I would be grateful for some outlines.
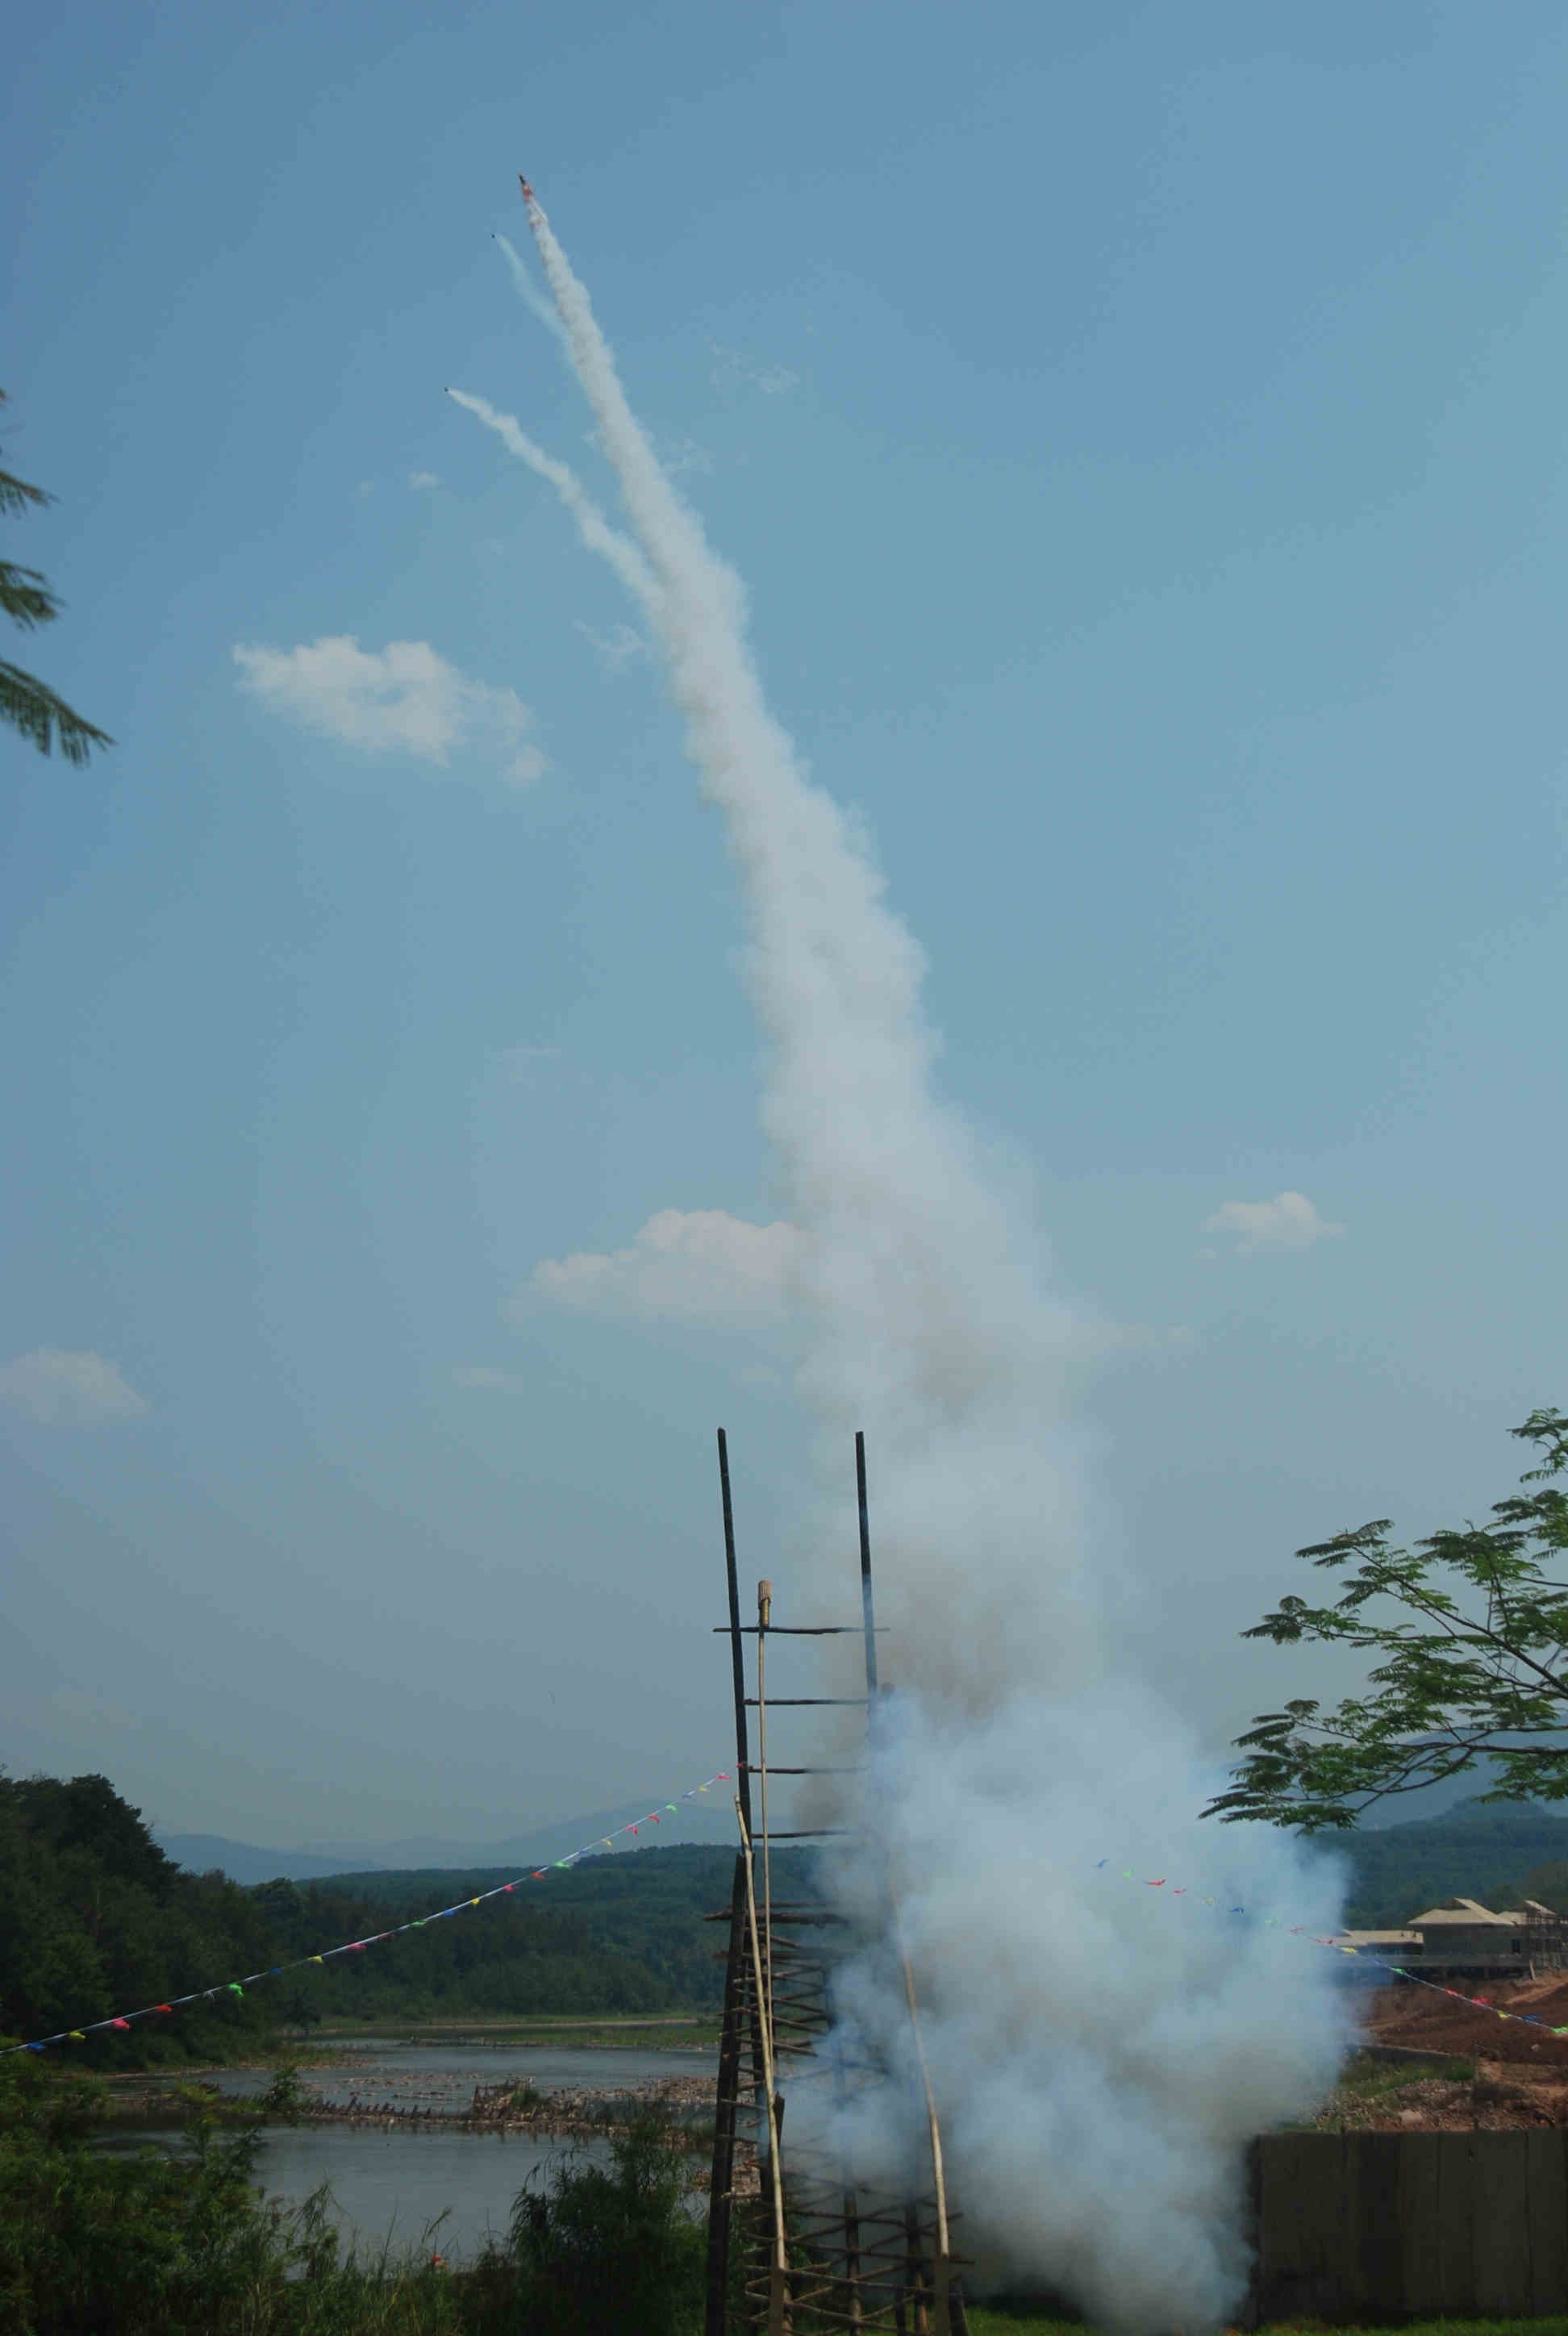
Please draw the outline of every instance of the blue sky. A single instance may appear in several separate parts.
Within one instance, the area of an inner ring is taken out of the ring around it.
[[[63,621],[18,650],[119,742],[83,774],[0,738],[8,1186],[0,1383],[10,1624],[0,1668],[7,1764],[106,1770],[165,1824],[279,1840],[490,1834],[706,1776],[728,1741],[712,1427],[730,1427],[747,1569],[787,1574],[809,1452],[778,1323],[722,1281],[725,1225],[774,1218],[734,881],[634,621],[545,492],[441,392],[490,396],[608,493],[579,397],[491,239],[523,234],[514,172],[526,167],[592,292],[641,414],[749,592],[762,671],[817,779],[858,813],[928,960],[943,1083],[1038,1217],[1066,1296],[1106,1328],[1078,1398],[1095,1448],[1095,1531],[1144,1585],[1126,1628],[1214,1747],[1305,1675],[1235,1635],[1291,1583],[1292,1548],[1375,1514],[1422,1530],[1501,1497],[1521,1465],[1505,1430],[1562,1385],[1563,590],[1566,28],[1551,7],[1041,7],[617,5],[570,9],[60,7],[35,26],[9,93],[5,462],[60,499],[6,538],[66,599]],[[638,1232],[664,1210],[684,1229],[669,1274],[648,1280]],[[719,1212],[717,1263],[686,1241],[692,1212]]]

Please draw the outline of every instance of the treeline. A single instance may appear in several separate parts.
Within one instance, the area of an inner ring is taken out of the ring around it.
[[[1401,1927],[1413,1915],[1452,1895],[1470,1895],[1495,1909],[1519,1904],[1521,1895],[1535,1896],[1547,1904],[1568,1903],[1562,1888],[1568,1854],[1568,1819],[1530,1806],[1475,1802],[1465,1803],[1446,1815],[1335,1838],[1329,1845],[1348,1854],[1351,1867],[1348,1922],[1357,1928]]]
[[[101,1775],[70,1778],[0,1779],[0,2026],[21,2040],[91,2022],[254,1971],[270,1961],[271,1926],[253,1895],[219,1875],[185,1874],[155,1845],[139,1815]],[[225,1991],[220,2000],[191,2007],[180,2017],[178,2040],[150,2022],[134,2038],[110,2035],[88,2048],[96,2065],[117,2065],[142,2053],[153,2059],[222,2058],[276,2026],[276,2011]]]
[[[345,2017],[429,2017],[482,2011],[501,2014],[630,2014],[718,2008],[726,1933],[703,1917],[727,1905],[735,1854],[701,1844],[608,1855],[523,1881],[508,1895],[305,1975],[287,1990],[292,2017],[326,2021]],[[512,1871],[439,1871],[262,1883],[252,1893],[291,1958],[437,1912],[513,1878]]]
[[[427,1918],[513,1877],[504,1872],[382,1874],[240,1888],[220,1874],[186,1874],[154,1844],[140,1814],[101,1776],[0,1781],[0,2028],[23,2041],[209,1988],[216,1996],[130,2030],[101,2033],[77,2050],[100,2068],[230,2057],[278,2032],[358,2020],[541,2014],[632,2015],[717,2008],[726,1930],[703,1917],[727,1905],[734,1853],[709,1846],[678,1846],[590,1859],[443,1921]],[[227,1984],[421,1917],[428,1926],[320,1966],[279,1971],[240,1996]],[[803,1853],[774,1852],[774,1885],[800,1896],[811,1887]]]

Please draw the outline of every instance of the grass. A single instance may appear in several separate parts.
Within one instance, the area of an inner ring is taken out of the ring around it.
[[[560,2049],[716,2049],[721,2031],[718,2015],[706,2013],[644,2016],[482,2018],[448,2021],[370,2021],[361,2026],[336,2028],[318,2040],[323,2052],[338,2043],[360,2044],[369,2040],[435,2042],[502,2046],[547,2045]],[[298,2058],[307,2062],[310,2051],[302,2049]]]
[[[1358,2055],[1344,2068],[1334,2090],[1312,2115],[1292,2120],[1282,2129],[1297,2131],[1330,2130],[1359,2110],[1375,2110],[1380,2103],[1393,2103],[1402,2092],[1419,2083],[1435,2080],[1469,2085],[1475,2082],[1475,2062],[1467,2058],[1436,2055],[1402,2062],[1387,2062]]]
[[[1432,2078],[1472,2082],[1475,2073],[1475,2057],[1433,2056],[1392,2063],[1358,2055],[1341,2074],[1339,2090],[1362,2099],[1375,2098],[1416,2081]]]
[[[1351,2326],[1312,2320],[1268,2323],[1259,2336],[1568,2336],[1568,2316],[1555,2315],[1544,2318],[1463,2320],[1441,2319],[1402,2322],[1393,2328],[1381,2323]],[[1097,2336],[1093,2326],[1066,2321],[1047,2313],[1031,2313],[1026,2306],[1011,2308],[974,2305],[967,2310],[971,2336]]]
[[[371,2042],[471,2043],[477,2046],[548,2045],[570,2049],[717,2049],[721,2032],[718,2014],[706,2012],[640,2015],[473,2016],[462,2020],[341,2019],[313,2039],[297,2030],[236,2038],[229,2048],[195,2059],[182,2053],[150,2053],[132,2066],[106,2072],[109,2081],[135,2082],[153,2076],[176,2080],[226,2068],[321,2067]]]

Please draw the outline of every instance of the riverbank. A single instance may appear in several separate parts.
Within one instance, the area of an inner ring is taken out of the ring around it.
[[[472,2087],[464,2098],[455,2079],[444,2086],[445,2098],[403,2100],[369,2088],[336,2096],[291,2074],[278,2119],[295,2127],[331,2125],[382,2133],[476,2133],[538,2139],[593,2139],[627,2128],[637,2118],[653,2117],[660,2132],[673,2141],[705,2136],[711,2126],[717,2072],[607,2086],[537,2087],[525,2078]],[[201,2119],[252,2122],[258,2111],[255,2094],[213,2084],[122,2079],[111,2088],[107,2123],[117,2132],[128,2127],[151,2133],[181,2129]]]
[[[378,2019],[340,2023],[312,2037],[287,2029],[238,2041],[231,2055],[183,2060],[153,2052],[133,2066],[93,2072],[112,2087],[133,2087],[151,2079],[174,2084],[235,2070],[307,2069],[353,2065],[365,2052],[384,2045],[492,2049],[634,2050],[648,2053],[717,2052],[721,2028],[717,2015],[699,2011],[660,2015],[526,2016],[473,2014],[464,2019]]]

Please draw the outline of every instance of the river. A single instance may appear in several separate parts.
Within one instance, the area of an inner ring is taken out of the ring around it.
[[[603,2159],[608,2145],[525,2135],[463,2131],[436,2121],[463,2116],[476,2088],[515,2079],[546,2094],[596,2095],[651,2088],[678,2078],[714,2078],[717,2055],[711,2050],[560,2047],[523,2043],[352,2042],[336,2050],[328,2038],[318,2046],[330,2063],[301,2069],[307,2088],[335,2103],[357,2102],[362,2115],[417,2108],[431,2116],[429,2126],[330,2123],[267,2129],[257,2166],[267,2196],[296,2206],[325,2181],[332,2192],[332,2216],[343,2237],[365,2256],[389,2244],[395,2253],[424,2244],[430,2228],[444,2216],[427,2246],[451,2263],[472,2260],[489,2237],[504,2235],[515,2196],[527,2180],[547,2181],[552,2168],[575,2153]],[[269,2070],[217,2070],[200,2080],[231,2097],[255,2096],[270,2083]],[[179,2146],[175,2134],[151,2130],[118,2132],[110,2146]]]

